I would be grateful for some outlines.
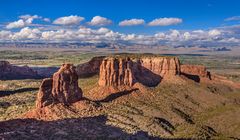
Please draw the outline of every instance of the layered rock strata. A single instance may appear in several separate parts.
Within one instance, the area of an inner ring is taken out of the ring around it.
[[[126,85],[131,86],[134,84],[135,80],[134,74],[133,71],[133,61],[129,58],[108,58],[103,60],[101,65],[100,67],[99,82],[98,82],[100,86],[117,86]]]
[[[195,82],[197,78],[198,79],[200,80],[200,78],[207,78],[211,80],[211,73],[208,71],[207,70],[205,66],[201,65],[181,65],[181,74],[185,75],[185,76],[189,77],[189,78],[194,80],[193,78],[195,77]]]
[[[61,68],[57,71],[59,72],[54,73],[53,78],[50,78],[44,79],[40,87],[38,94],[36,105],[39,108],[55,103],[71,104],[82,99],[82,92],[81,88],[78,87],[78,76],[75,70],[75,67],[71,64],[63,64]]]
[[[114,57],[109,57],[104,59],[100,67],[99,81],[99,85],[102,86],[120,86],[122,85],[133,86],[134,83],[138,82],[148,86],[156,86],[161,80],[162,79],[167,76],[175,76],[179,74],[180,74],[180,65],[179,60],[175,57],[148,57],[144,58]]]

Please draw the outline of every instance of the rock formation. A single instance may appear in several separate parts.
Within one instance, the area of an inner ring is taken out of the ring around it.
[[[108,58],[103,60],[101,65],[100,67],[99,82],[98,82],[100,86],[119,86],[124,85],[131,86],[134,84],[135,80],[133,73],[133,63],[131,59],[129,58]]]
[[[53,79],[51,78],[47,78],[43,80],[40,86],[39,91],[37,97],[37,99],[36,104],[37,108],[41,108],[42,107],[47,106],[53,103],[52,88]]]
[[[180,63],[178,58],[176,57],[145,57],[147,58],[142,58],[137,60],[141,66],[141,68],[145,68],[158,75],[162,77],[169,75],[179,75],[180,73]]]
[[[202,78],[206,78],[211,80],[211,75],[209,71],[207,71],[206,67],[201,65],[181,65],[181,74],[184,75],[189,78],[197,82],[200,82],[201,77]]]
[[[40,78],[40,77],[37,73],[37,72],[27,66],[15,66],[11,65],[8,61],[0,61],[0,80],[6,80],[23,79],[31,79]]]
[[[168,76],[174,76],[180,74],[180,65],[179,60],[175,57],[158,57],[156,56],[140,58],[119,57],[115,56],[117,57],[108,57],[104,59],[100,67],[100,72],[99,85],[102,86],[120,86],[122,85],[133,86],[134,83],[138,82],[148,86],[155,86],[160,83],[161,79]]]
[[[101,63],[105,56],[100,56],[98,57],[94,57],[88,62],[81,64],[76,67],[76,72],[77,70],[78,77],[87,77],[92,76],[99,73]]]
[[[50,78],[44,79],[40,87],[38,94],[36,106],[39,108],[49,105],[53,103],[58,103],[69,104],[73,103],[82,99],[82,91],[78,86],[78,78],[75,68],[72,64],[63,64],[61,68],[57,71],[59,72],[54,73],[53,78]]]

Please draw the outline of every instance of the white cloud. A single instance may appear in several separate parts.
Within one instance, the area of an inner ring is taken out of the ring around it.
[[[189,40],[191,38],[191,34],[189,32],[185,32],[183,35],[183,36],[185,40]]]
[[[141,25],[145,23],[146,22],[142,19],[131,19],[129,20],[124,20],[119,23],[119,26],[132,26]]]
[[[8,40],[12,34],[12,32],[11,31],[7,31],[3,30],[1,31],[0,32],[0,39],[4,39]]]
[[[155,19],[147,24],[150,26],[165,26],[174,25],[182,23],[182,19],[178,18],[157,18],[159,19]]]
[[[72,14],[71,16],[67,16],[58,18],[52,22],[54,23],[52,24],[67,25],[76,25],[80,23],[80,22],[84,20],[84,18],[79,16],[74,15],[74,17]]]
[[[12,34],[12,39],[18,39],[16,40],[21,39],[39,39],[39,38],[41,35],[41,31],[38,29],[32,29],[28,27],[26,27],[22,29],[18,32],[16,32],[13,36]]]
[[[43,18],[43,21],[48,22],[52,21],[48,18]]]
[[[45,21],[47,20],[44,20],[48,18],[43,18],[43,17],[36,15],[31,16],[33,15],[26,14],[28,15],[23,15],[19,16],[20,19],[16,21],[10,23],[6,25],[6,28],[9,29],[17,28],[21,28],[31,25],[34,19],[41,19]]]
[[[240,20],[240,16],[235,16],[227,18],[226,17],[225,21],[236,21]]]
[[[160,33],[155,34],[154,36],[158,39],[165,39],[166,37],[165,33],[160,32]]]
[[[211,30],[208,32],[209,36],[213,37],[221,35],[221,31],[217,30],[218,29],[214,29],[212,30]]]
[[[26,26],[27,23],[23,20],[21,18],[20,20],[13,22],[12,22],[8,24],[7,24],[6,28],[9,29],[17,28],[21,28],[25,26]]]
[[[98,16],[94,16],[96,17],[93,17],[91,21],[90,20],[89,25],[96,26],[103,26],[107,25],[112,24],[112,21],[104,17]]]

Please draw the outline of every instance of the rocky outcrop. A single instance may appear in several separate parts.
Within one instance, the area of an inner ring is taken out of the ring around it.
[[[154,57],[135,58],[123,57],[119,56],[121,57],[109,57],[104,59],[100,67],[100,72],[99,85],[102,86],[119,86],[123,85],[132,86],[137,82],[144,84],[142,85],[151,86],[155,86],[160,83],[160,82],[164,77],[173,76],[180,74],[180,65],[179,60],[175,57],[160,57],[152,56]]]
[[[53,79],[51,78],[47,78],[43,80],[40,86],[39,91],[37,97],[37,99],[36,104],[37,108],[41,108],[45,106],[47,106],[53,103],[52,88]]]
[[[23,79],[33,79],[40,78],[40,77],[37,73],[37,72],[27,66],[15,66],[11,65],[8,61],[0,61],[0,80],[6,80]]]
[[[181,65],[181,74],[184,75],[190,79],[191,79],[197,82],[200,82],[201,77],[202,78],[206,78],[211,80],[211,75],[209,71],[207,71],[206,67],[201,65]]]
[[[120,86],[124,85],[131,86],[134,84],[135,80],[135,78],[133,72],[133,61],[129,58],[108,58],[103,60],[101,65],[100,67],[99,82],[98,82],[100,86]]]
[[[105,56],[101,56],[97,57],[94,57],[88,62],[81,64],[76,67],[76,69],[78,76],[82,78],[92,76],[99,73],[101,63]]]
[[[39,108],[49,105],[53,103],[58,103],[69,104],[73,103],[82,99],[82,91],[78,86],[78,78],[75,68],[72,64],[63,64],[61,68],[57,71],[59,72],[54,73],[53,78],[50,78],[44,79],[40,87],[38,94],[36,105]]]
[[[162,77],[169,75],[171,76],[175,75],[179,75],[180,73],[180,63],[178,58],[176,57],[145,57],[147,58],[142,58],[137,60],[138,64],[140,64],[142,69],[147,69],[156,74]]]

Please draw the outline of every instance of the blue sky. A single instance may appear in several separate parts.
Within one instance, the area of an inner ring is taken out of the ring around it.
[[[74,25],[76,27],[83,26],[96,30],[101,27],[107,28],[115,32],[119,32],[125,34],[132,34],[153,35],[160,32],[168,32],[174,30],[191,32],[195,30],[210,30],[227,26],[237,26],[240,22],[240,7],[239,9],[240,1],[238,0],[33,0],[2,0],[0,6],[0,30],[15,32],[19,31],[25,27],[29,27],[30,29],[37,28],[41,29],[38,27],[43,25],[54,26],[62,25],[57,28],[67,28],[66,25],[62,26],[64,24],[54,24],[55,20],[62,17],[75,16],[85,18]],[[38,18],[33,19],[30,23],[17,27],[12,27],[6,28],[9,23],[20,20],[22,15],[29,15],[33,16],[37,14]],[[89,22],[96,16],[100,16],[110,21],[109,24],[98,26],[89,26]],[[120,21],[129,20],[131,19],[140,19],[144,21],[144,23],[133,26],[119,26]],[[154,26],[149,26],[154,19],[160,19],[161,24],[156,23]],[[48,18],[51,22],[44,22],[43,18]],[[233,19],[226,21],[226,19],[233,17]],[[167,25],[162,25],[162,21]],[[73,29],[73,26],[69,27]]]
[[[98,15],[109,18],[116,24],[122,20],[126,19],[137,18],[141,18],[147,21],[150,21],[156,18],[165,17],[175,17],[183,19],[183,23],[179,25],[175,26],[161,27],[153,27],[149,29],[136,27],[132,28],[120,28],[117,26],[112,26],[111,28],[118,31],[129,32],[154,32],[154,30],[181,29],[185,30],[200,29],[206,29],[215,27],[230,23],[224,22],[224,19],[233,16],[239,15],[240,11],[239,4],[240,6],[240,0],[33,0],[2,0],[0,6],[0,23],[10,22],[16,20],[18,16],[26,14],[37,15],[49,18],[53,20],[59,17],[71,15],[77,15],[82,16],[86,18],[86,20],[91,20],[92,17]]]

